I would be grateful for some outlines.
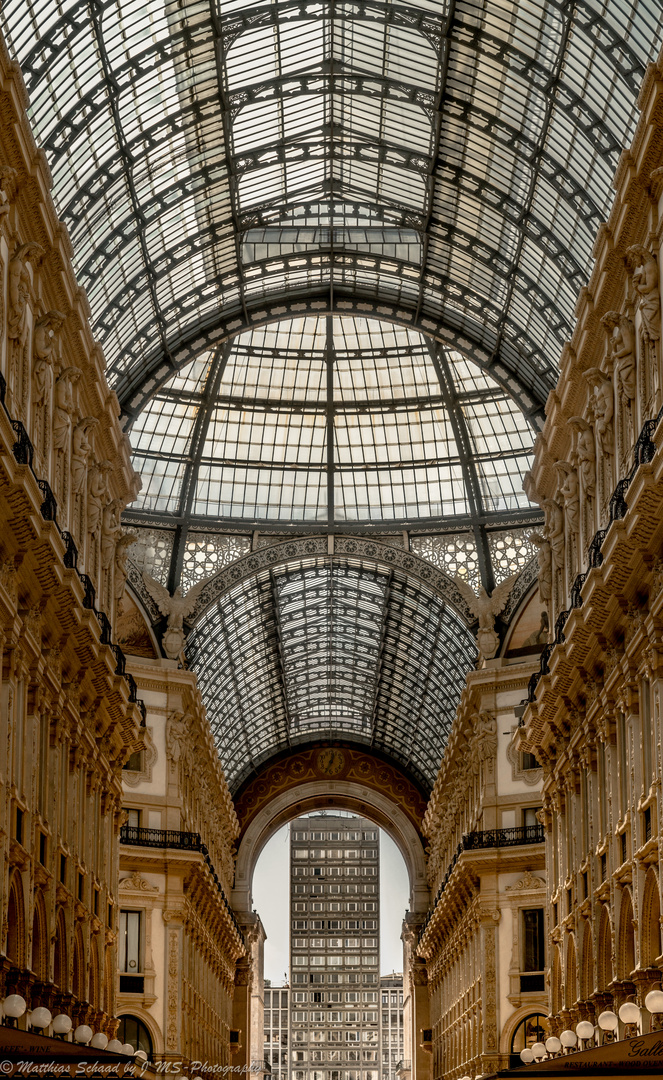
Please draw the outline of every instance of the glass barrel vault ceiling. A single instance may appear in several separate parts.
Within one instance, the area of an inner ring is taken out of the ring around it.
[[[0,21],[25,75],[36,134],[52,166],[56,204],[72,236],[79,279],[89,294],[95,331],[104,348],[110,377],[128,416],[136,415],[149,391],[230,332],[284,312],[298,300],[329,305],[359,301],[380,306],[398,320],[437,332],[491,369],[500,382],[520,388],[522,407],[537,412],[555,381],[555,359],[572,325],[574,299],[589,270],[593,237],[610,207],[612,171],[634,128],[636,96],[647,65],[661,47],[663,6],[656,0],[423,0],[416,5],[376,0],[5,0]]]
[[[455,612],[431,590],[396,569],[346,557],[304,559],[258,573],[249,583],[243,582],[209,608],[188,639],[188,655],[198,677],[226,777],[233,794],[264,760],[297,744],[336,738],[369,746],[397,761],[428,793],[432,788],[465,677],[477,654],[474,639]]]
[[[201,356],[169,380],[154,396],[133,425],[134,465],[144,483],[133,512],[188,521],[209,518],[251,524],[363,524],[435,521],[504,521],[528,508],[521,477],[529,465],[533,431],[514,402],[474,364],[455,352],[434,346],[418,332],[357,316],[306,316],[241,333],[229,346]]]

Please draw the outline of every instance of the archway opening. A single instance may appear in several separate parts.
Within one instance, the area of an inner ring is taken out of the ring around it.
[[[403,1059],[410,1056],[404,1049],[411,1025],[401,930],[412,890],[408,867],[396,841],[370,817],[338,807],[310,810],[292,817],[266,840],[255,863],[252,885],[253,909],[260,915],[265,930],[263,1011],[264,1057],[276,1078],[292,1075],[293,1080],[333,1080],[332,1074],[353,1071],[363,1080],[391,1080]],[[252,1031],[252,1045],[257,1048],[257,1039]],[[251,1014],[261,1011],[257,1002]]]

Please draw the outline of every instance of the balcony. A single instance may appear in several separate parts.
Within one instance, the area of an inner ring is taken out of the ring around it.
[[[198,833],[173,830],[161,830],[125,825],[120,828],[120,843],[124,845],[199,852],[207,865],[214,883],[220,895],[222,902],[241,941],[244,942],[244,937],[211,860],[206,846]]]
[[[472,850],[486,848],[519,846],[524,844],[543,843],[545,838],[544,829],[541,824],[499,829],[479,831],[464,835],[461,842],[461,850]]]
[[[437,905],[447,886],[449,880],[458,860],[463,852],[483,849],[504,848],[544,843],[545,835],[543,824],[478,831],[463,835],[454,855],[450,862],[445,875],[419,934],[419,941],[425,932]]]

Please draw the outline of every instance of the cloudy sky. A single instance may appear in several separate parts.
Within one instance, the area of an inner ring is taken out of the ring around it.
[[[265,977],[275,984],[284,982],[288,972],[289,958],[289,826],[285,826],[272,837],[263,850],[258,861],[253,881],[253,899],[255,910],[259,913],[267,934],[265,945]],[[402,971],[402,945],[400,938],[402,920],[407,907],[409,890],[407,871],[402,857],[394,842],[384,831],[380,829],[381,970],[382,974]]]

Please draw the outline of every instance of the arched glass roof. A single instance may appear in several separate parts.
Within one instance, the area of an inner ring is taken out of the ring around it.
[[[342,739],[368,746],[393,758],[428,792],[432,789],[466,673],[476,658],[475,640],[457,613],[430,588],[398,569],[339,555],[291,560],[288,564],[260,571],[252,580],[242,582],[212,605],[197,623],[188,640],[188,656],[197,673],[225,774],[233,794],[255,769],[275,753],[303,743]]]
[[[478,360],[532,412],[540,409],[556,379],[555,360],[572,327],[575,296],[589,271],[593,238],[612,201],[611,181],[620,151],[633,135],[638,87],[662,40],[663,8],[658,0],[424,0],[414,5],[386,0],[5,0],[0,21],[26,78],[36,135],[52,166],[55,201],[73,239],[78,277],[90,297],[94,327],[107,355],[109,376],[129,417],[179,367],[243,327],[293,313],[299,302],[340,310],[342,305],[365,304],[387,317],[423,329]]]
[[[454,351],[437,347],[416,331],[355,316],[308,316],[272,324],[238,335],[226,348],[203,354],[161,387],[137,419],[131,431],[135,467],[144,485],[132,512],[188,521],[207,520],[268,525],[300,523],[313,526],[461,520],[473,523],[520,517],[529,504],[522,490],[522,475],[529,465],[534,433],[516,405],[481,369]]]

